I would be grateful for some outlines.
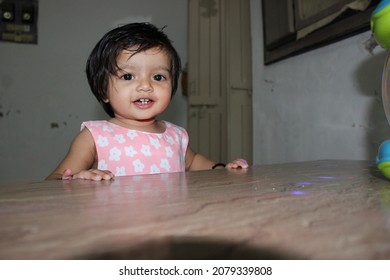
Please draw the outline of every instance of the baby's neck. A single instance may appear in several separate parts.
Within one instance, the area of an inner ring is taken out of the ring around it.
[[[109,122],[116,124],[116,125],[130,129],[147,132],[156,133],[161,133],[165,131],[165,125],[163,121],[156,120],[156,119],[149,121],[144,121],[146,122],[140,121],[128,120],[124,120],[117,118],[113,117],[115,118],[110,119]]]

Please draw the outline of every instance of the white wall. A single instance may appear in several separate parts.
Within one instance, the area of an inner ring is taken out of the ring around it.
[[[103,34],[119,24],[137,21],[150,21],[159,27],[168,26],[165,30],[177,49],[184,65],[187,60],[187,1],[179,0],[116,0],[112,1],[100,0],[83,0],[79,1],[57,0],[39,0],[38,45],[29,45],[0,42],[0,182],[41,180],[51,172],[67,152],[70,142],[78,132],[82,121],[86,120],[108,118],[89,90],[84,71],[86,59],[95,44]],[[186,101],[179,89],[171,104],[168,112],[161,117],[186,127]]]
[[[369,31],[316,50],[267,66],[263,66],[263,49],[261,9],[260,0],[251,0],[252,23],[254,92],[253,92],[254,124],[254,163],[258,164],[325,159],[363,159],[374,160],[379,144],[390,136],[390,130],[383,110],[381,96],[381,76],[386,54],[379,46],[371,54],[365,47],[366,41],[370,39],[371,32]]]

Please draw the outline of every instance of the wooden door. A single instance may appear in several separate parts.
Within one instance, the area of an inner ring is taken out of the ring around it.
[[[188,113],[188,131],[191,139],[190,145],[195,151],[205,155],[215,161],[226,161],[226,97],[221,88],[222,83],[221,78],[221,42],[220,38],[221,30],[221,10],[222,1],[200,0],[189,0],[189,46],[188,69],[189,80]]]
[[[227,86],[227,153],[228,159],[233,159],[242,157],[252,162],[252,142],[253,137],[252,112],[252,69],[250,15],[250,0],[228,0],[226,5],[226,24],[225,37],[227,73],[226,74],[227,78],[226,82]]]
[[[236,142],[239,146],[250,138],[250,143],[252,138],[251,115],[252,111],[251,104],[247,104],[248,94],[237,95],[234,89],[238,87],[247,91],[251,86],[251,79],[248,79],[248,69],[244,70],[245,82],[244,86],[241,79],[232,85],[228,80],[231,75],[230,68],[234,76],[238,72],[242,77],[241,68],[234,71],[230,64],[238,64],[243,67],[248,67],[251,74],[251,67],[246,56],[251,57],[250,51],[240,45],[231,49],[227,45],[236,40],[236,35],[240,37],[241,27],[237,29],[230,27],[228,23],[242,25],[241,21],[232,21],[231,17],[242,10],[234,10],[233,3],[248,2],[246,19],[249,23],[244,27],[249,29],[242,36],[249,36],[243,41],[250,45],[249,0],[189,0],[189,30],[188,79],[189,83],[188,100],[188,130],[190,137],[190,145],[193,150],[202,154],[217,162],[225,162],[230,160],[243,149],[231,149]],[[237,124],[243,122],[237,118],[247,119],[245,129],[237,132]],[[252,155],[251,143],[248,151],[239,157],[246,157],[251,161]],[[245,54],[231,53],[245,49]],[[234,125],[229,124],[229,120],[234,119]],[[227,117],[232,112],[235,118]],[[227,32],[237,32],[237,34],[231,34],[227,35]],[[229,139],[230,135],[235,135],[234,139]],[[245,137],[241,136],[242,131],[246,133]],[[245,107],[244,116],[242,110],[243,106]],[[245,96],[245,101],[241,100]]]

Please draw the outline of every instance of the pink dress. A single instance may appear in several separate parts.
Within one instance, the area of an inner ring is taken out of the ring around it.
[[[106,121],[88,121],[82,123],[81,130],[87,128],[92,134],[95,144],[98,160],[98,169],[105,170],[109,170],[117,176],[180,172],[185,171],[185,156],[188,144],[188,135],[185,129],[168,122],[164,121],[166,129],[163,133],[152,133],[129,129]]]

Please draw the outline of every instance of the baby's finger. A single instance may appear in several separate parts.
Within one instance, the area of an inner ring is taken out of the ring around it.
[[[242,168],[248,168],[249,166],[248,162],[244,159],[238,159],[234,161]]]
[[[62,180],[69,180],[73,178],[73,175],[71,170],[70,169],[66,169],[66,171],[65,169],[62,175]]]
[[[92,169],[90,170],[85,170],[78,173],[73,176],[73,179],[81,179],[98,181],[103,180],[109,180],[113,178],[112,172],[111,175],[103,171],[99,170]]]
[[[114,178],[114,174],[111,171],[107,170],[94,170],[95,173],[101,176],[103,180],[110,180]]]
[[[249,166],[246,160],[242,159],[237,159],[232,162],[227,164],[226,167],[230,169],[234,169],[241,168],[245,169]]]

